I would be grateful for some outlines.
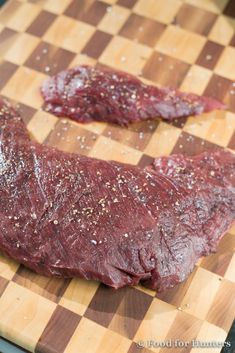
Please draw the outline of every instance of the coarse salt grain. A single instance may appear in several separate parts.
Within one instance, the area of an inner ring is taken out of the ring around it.
[[[212,56],[210,55],[206,55],[206,60],[208,60],[208,61],[212,59]]]

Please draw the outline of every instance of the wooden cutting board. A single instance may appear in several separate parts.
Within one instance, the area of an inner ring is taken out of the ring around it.
[[[17,102],[33,138],[67,151],[71,151],[105,159],[111,159],[146,166],[157,156],[178,153],[194,154],[204,150],[222,148],[235,149],[235,19],[234,0],[73,0],[9,0],[0,13],[0,94]],[[136,342],[143,341],[144,347],[141,352],[170,352],[220,353],[220,348],[205,349],[192,348],[190,341],[196,339],[202,341],[224,341],[234,318],[235,308],[235,227],[225,235],[219,246],[218,253],[201,260],[187,281],[173,289],[160,294],[140,286],[113,291],[96,282],[77,279],[70,280],[50,279],[36,274],[3,256],[0,257],[0,334],[30,351],[45,353],[108,353],[112,352],[125,353],[140,352]],[[171,124],[157,120],[123,128],[101,123],[84,125],[65,120],[61,120],[41,110],[42,100],[38,88],[48,75],[77,64],[105,65],[139,75],[147,82],[178,87],[182,90],[215,96],[228,104],[228,110],[206,114],[196,118],[191,117]],[[156,343],[171,340],[173,345],[176,339],[189,342],[188,348],[159,348]],[[147,343],[154,339],[155,348]]]

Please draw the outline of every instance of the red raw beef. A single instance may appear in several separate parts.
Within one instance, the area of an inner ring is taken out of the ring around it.
[[[52,147],[31,141],[24,124],[18,113],[6,103],[0,102],[0,249],[7,255],[39,273],[48,276],[72,277],[76,276],[100,281],[115,288],[142,283],[149,287],[160,291],[173,286],[186,279],[200,257],[215,251],[221,238],[235,220],[235,157],[232,153],[223,151],[203,153],[194,157],[186,157],[179,155],[157,158],[152,166],[142,169],[131,165],[91,158],[77,154],[62,152]]]
[[[44,109],[58,116],[68,117],[79,122],[102,121],[123,125],[138,121],[152,118],[161,117],[166,120],[171,120],[192,115],[196,115],[216,109],[221,109],[226,108],[224,104],[212,98],[200,96],[190,93],[184,93],[172,88],[159,88],[145,84],[133,76],[123,72],[111,70],[100,70],[96,68],[87,66],[80,66],[61,72],[47,80],[42,87],[41,90],[45,102]]]

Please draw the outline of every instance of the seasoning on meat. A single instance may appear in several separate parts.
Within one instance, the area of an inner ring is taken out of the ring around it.
[[[184,93],[172,88],[159,88],[142,83],[140,80],[129,74],[123,72],[111,70],[102,70],[88,66],[80,66],[61,72],[47,80],[43,85],[41,91],[45,102],[44,109],[58,116],[65,116],[70,118],[79,122],[102,121],[123,125],[142,120],[159,117],[170,121],[177,118],[196,115],[216,109],[221,109],[226,108],[224,104],[212,98],[200,96],[190,93]]]
[[[223,151],[203,153],[193,157],[186,157],[179,155],[157,158],[152,166],[142,169],[137,167],[112,161],[104,161],[76,154],[62,152],[52,147],[31,141],[24,124],[18,113],[6,103],[0,102],[0,247],[7,255],[43,275],[69,277],[77,276],[88,279],[98,280],[112,287],[117,288],[142,282],[146,286],[159,291],[174,286],[188,277],[199,257],[207,255],[216,250],[219,241],[235,220],[235,157],[232,153]]]

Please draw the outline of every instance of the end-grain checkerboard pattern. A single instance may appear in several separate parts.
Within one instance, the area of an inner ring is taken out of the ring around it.
[[[144,166],[152,161],[154,157],[174,153],[194,154],[207,149],[235,148],[235,0],[58,0],[9,0],[0,13],[0,94],[17,103],[34,139],[66,150],[106,159],[112,159]],[[140,340],[180,340],[224,341],[233,320],[235,309],[235,227],[227,233],[221,242],[217,253],[200,261],[187,281],[173,289],[161,294],[148,290],[140,286],[113,291],[96,282],[77,279],[67,280],[46,278],[38,275],[1,255],[0,260],[0,334],[29,350],[44,353],[111,353],[139,353],[136,343]],[[142,123],[125,128],[99,123],[84,125],[65,120],[61,120],[41,110],[42,100],[38,88],[47,76],[77,64],[87,64],[117,68],[140,76],[147,82],[178,87],[182,90],[214,96],[224,101],[228,106],[228,110],[188,118],[171,124],[158,120]],[[206,353],[218,353],[221,348],[197,349],[190,347],[176,352]],[[163,353],[176,350],[145,346],[142,351]]]

